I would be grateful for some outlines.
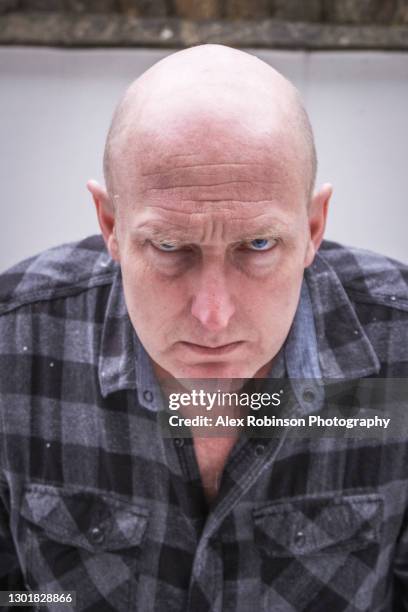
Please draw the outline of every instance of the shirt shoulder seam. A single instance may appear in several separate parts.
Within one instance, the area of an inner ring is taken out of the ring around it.
[[[0,316],[11,312],[21,307],[38,302],[64,298],[74,296],[97,287],[111,284],[114,276],[114,271],[100,276],[89,285],[90,275],[72,284],[59,287],[45,288],[38,290],[30,291],[17,298],[5,303],[0,304]]]

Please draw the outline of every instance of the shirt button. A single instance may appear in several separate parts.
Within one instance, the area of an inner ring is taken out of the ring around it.
[[[295,545],[299,547],[303,546],[305,542],[305,535],[302,531],[298,531],[295,535],[294,540]]]
[[[176,438],[174,441],[174,445],[177,447],[182,447],[184,444],[184,440],[181,438]]]
[[[303,393],[303,398],[305,402],[312,403],[315,398],[315,394],[313,391],[309,390],[305,390]]]
[[[265,448],[264,444],[258,444],[255,448],[255,452],[256,456],[260,456],[264,453],[265,449]]]
[[[89,535],[89,537],[93,544],[100,544],[104,541],[105,537],[105,533],[104,532],[100,527],[96,526],[95,526],[90,530]]]
[[[150,390],[146,390],[143,392],[143,396],[146,401],[151,402],[153,399],[153,394]]]

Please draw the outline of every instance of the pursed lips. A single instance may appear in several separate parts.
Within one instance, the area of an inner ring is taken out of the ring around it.
[[[186,348],[191,350],[197,352],[204,354],[212,355],[212,356],[225,353],[230,352],[243,345],[245,341],[237,341],[221,345],[210,346],[208,345],[202,345],[185,341],[181,341],[180,344]]]

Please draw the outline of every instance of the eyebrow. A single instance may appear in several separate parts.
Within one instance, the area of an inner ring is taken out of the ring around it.
[[[194,241],[188,237],[188,229],[175,225],[168,224],[164,225],[150,222],[147,222],[135,228],[132,232],[132,236],[137,239],[144,238],[149,238],[158,241],[181,241],[185,243]],[[287,233],[288,229],[287,225],[280,222],[271,222],[260,225],[253,224],[251,228],[246,227],[244,231],[236,241],[246,241],[261,237],[273,237],[283,233]]]

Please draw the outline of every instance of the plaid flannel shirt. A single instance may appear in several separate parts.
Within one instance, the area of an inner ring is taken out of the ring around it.
[[[224,470],[217,499],[207,507],[191,440],[160,436],[156,412],[145,407],[152,399],[150,390],[137,387],[135,333],[126,312],[119,266],[109,258],[100,236],[52,249],[15,266],[0,278],[0,588],[54,592],[76,590],[78,611],[248,612],[252,610],[280,612],[396,612],[408,610],[408,446],[403,436],[395,441],[360,438],[299,438],[241,439],[234,447]],[[344,380],[366,377],[408,377],[408,271],[405,266],[382,256],[324,241],[312,266],[305,271],[314,317],[320,369],[324,378]],[[314,396],[309,392],[299,399],[299,411],[308,414]]]

